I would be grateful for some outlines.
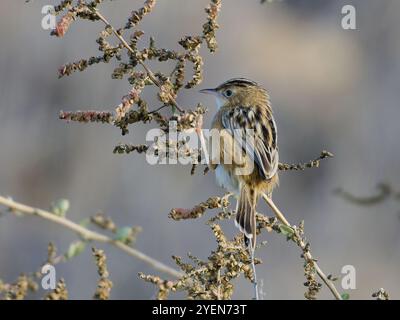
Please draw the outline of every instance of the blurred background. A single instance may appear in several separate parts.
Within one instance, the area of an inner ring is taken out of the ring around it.
[[[400,298],[400,205],[393,200],[366,207],[354,205],[335,195],[334,190],[339,187],[361,196],[373,195],[379,182],[384,182],[400,190],[399,106],[400,92],[400,2],[396,0],[323,1],[311,0],[287,0],[261,5],[258,0],[246,1],[223,1],[218,34],[219,52],[213,56],[202,50],[205,63],[203,88],[215,86],[229,78],[239,76],[256,80],[270,92],[278,128],[281,160],[287,162],[309,161],[325,149],[335,153],[335,158],[323,162],[319,169],[281,173],[281,186],[274,192],[274,200],[293,224],[305,219],[305,229],[314,254],[324,272],[341,275],[342,266],[353,265],[356,269],[356,290],[344,290],[354,299],[370,299],[372,293],[383,286],[394,298]],[[97,54],[96,33],[104,27],[99,23],[77,22],[63,39],[52,38],[41,26],[42,6],[57,2],[2,0],[0,6],[0,194],[37,207],[48,209],[52,201],[63,197],[72,201],[68,217],[78,222],[100,211],[112,217],[118,225],[139,225],[143,228],[136,245],[138,249],[172,266],[171,255],[185,256],[188,251],[204,259],[216,246],[215,240],[205,222],[207,217],[191,221],[174,222],[167,217],[172,207],[191,207],[213,195],[223,195],[223,190],[217,187],[212,174],[190,176],[190,166],[148,166],[143,155],[113,155],[113,147],[120,142],[141,144],[148,126],[131,127],[129,136],[122,137],[115,126],[68,124],[57,119],[60,110],[112,109],[129,90],[129,82],[111,80],[112,64],[101,65],[59,80],[56,69],[63,64]],[[37,218],[6,215],[0,216],[0,278],[11,283],[22,273],[36,270],[47,257],[47,244],[52,240],[62,253],[77,236],[67,230]],[[274,233],[262,235],[269,245],[257,253],[264,262],[258,269],[266,299],[303,299],[304,287],[303,265],[298,248]],[[152,14],[145,18],[139,27],[155,37],[159,46],[178,49],[177,41],[184,35],[200,33],[206,16],[203,10],[209,1],[168,0],[158,2]],[[163,275],[143,263],[111,247],[95,244],[106,251],[113,286],[112,299],[151,299],[156,291],[153,286],[138,279],[137,272]],[[93,295],[98,277],[91,253],[89,249],[68,263],[57,265],[57,278],[65,278],[71,299],[89,299]],[[115,25],[122,25],[132,9],[138,9],[143,1],[119,1],[102,5],[104,15]],[[200,101],[208,107],[205,126],[209,128],[214,109],[214,100],[193,90],[183,90],[177,101],[182,105],[193,107]],[[357,30],[343,30],[341,8],[347,4],[355,5],[357,15]],[[252,297],[252,285],[240,278],[233,297],[247,299]],[[237,231],[231,222],[223,225],[227,234],[232,235]],[[143,96],[155,102],[151,88]],[[260,203],[259,211],[271,215],[266,206]],[[332,298],[325,287],[319,297]],[[41,290],[35,297],[41,298],[45,293]]]

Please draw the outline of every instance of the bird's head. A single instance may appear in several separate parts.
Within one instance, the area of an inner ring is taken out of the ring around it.
[[[202,93],[211,94],[215,96],[216,98],[218,108],[228,105],[235,106],[239,105],[244,106],[250,106],[260,104],[266,104],[268,101],[268,95],[266,91],[255,82],[244,78],[235,78],[224,82],[217,87],[212,89],[204,89],[199,91]]]

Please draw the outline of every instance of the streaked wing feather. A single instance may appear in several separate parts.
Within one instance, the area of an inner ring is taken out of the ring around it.
[[[222,124],[226,130],[228,130],[234,138],[237,143],[241,145],[246,154],[252,159],[262,175],[266,179],[272,178],[275,174],[278,168],[278,153],[276,147],[276,137],[272,138],[273,143],[269,144],[269,138],[263,130],[263,126],[269,125],[273,120],[267,118],[262,120],[262,123],[258,125],[248,115],[250,108],[246,107],[238,107],[233,110],[226,111],[222,114]],[[246,129],[250,129],[254,130],[254,135],[246,135]],[[271,130],[272,134],[276,134],[276,129]],[[246,136],[245,140],[242,139]]]

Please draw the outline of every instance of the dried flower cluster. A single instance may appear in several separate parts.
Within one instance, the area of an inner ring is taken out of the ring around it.
[[[62,278],[57,284],[57,285],[53,292],[49,293],[45,298],[47,300],[67,300],[68,298],[68,293],[65,282]]]
[[[293,164],[279,163],[279,170],[283,171],[292,170],[304,170],[308,168],[318,168],[320,164],[320,161],[329,158],[333,157],[333,155],[331,152],[327,151],[323,150],[325,151],[322,151],[319,157],[306,163]]]
[[[34,279],[27,275],[23,274],[18,277],[16,282],[11,284],[3,283],[0,278],[0,300],[4,299],[7,300],[23,300],[27,296],[29,292],[34,292],[38,290],[38,286]]]
[[[149,147],[146,145],[140,145],[122,144],[118,144],[114,149],[113,153],[126,154],[128,154],[135,151],[139,153],[143,153],[147,151]]]
[[[221,0],[212,0],[205,10],[207,14],[207,20],[203,27],[202,35],[189,35],[184,37],[178,42],[184,50],[179,51],[158,47],[154,38],[150,36],[148,46],[139,47],[138,42],[146,34],[137,27],[144,17],[152,11],[156,5],[156,0],[146,0],[143,7],[133,11],[123,26],[115,29],[100,12],[98,7],[103,1],[98,0],[88,3],[81,1],[63,1],[55,10],[61,17],[53,34],[59,37],[63,37],[76,19],[85,19],[91,21],[101,21],[106,25],[96,40],[99,45],[100,55],[84,59],[62,66],[59,70],[59,77],[71,75],[74,71],[82,71],[95,64],[116,61],[117,65],[112,74],[113,79],[127,79],[131,86],[130,92],[122,98],[120,103],[114,107],[114,111],[92,111],[60,112],[60,119],[81,122],[95,122],[111,124],[121,129],[123,135],[129,133],[128,126],[139,122],[148,123],[154,120],[161,129],[167,130],[169,121],[178,121],[178,131],[187,130],[193,126],[188,119],[199,113],[200,108],[203,114],[206,110],[199,105],[195,111],[186,110],[176,104],[176,97],[182,88],[190,89],[198,85],[202,80],[202,58],[198,52],[204,41],[211,53],[217,50],[216,31],[219,27],[216,20],[221,7]],[[157,86],[160,106],[151,111],[142,96],[142,92],[148,86]],[[160,72],[152,72],[147,66],[145,62],[155,60],[161,62],[174,61],[175,65],[169,74],[164,74]],[[120,153],[136,151],[143,153],[145,148],[125,147],[117,146],[113,152]],[[193,74],[190,79],[185,80],[187,64],[192,64]],[[108,39],[113,35],[118,39],[118,45],[112,45]],[[172,116],[159,113],[164,109],[172,109]],[[194,123],[196,119],[192,119]]]
[[[98,249],[92,248],[94,259],[95,257],[96,264],[98,269],[98,273],[100,277],[99,281],[98,282],[96,291],[94,295],[95,300],[96,299],[103,300],[108,300],[109,298],[111,289],[113,285],[111,280],[109,278],[109,274],[107,268],[106,261],[106,257],[104,251]]]
[[[389,300],[389,294],[387,293],[385,289],[381,288],[378,291],[373,293],[372,296],[373,297],[377,299],[375,300]]]
[[[203,202],[191,209],[176,208],[171,210],[169,217],[176,221],[184,219],[192,219],[201,217],[208,209],[222,208],[226,208],[229,204],[227,197],[219,198],[221,197],[212,197],[207,200]]]
[[[140,278],[157,286],[158,290],[157,299],[166,299],[171,292],[185,292],[187,299],[213,299],[217,300],[226,299],[231,299],[234,291],[234,286],[232,281],[242,275],[251,281],[254,280],[251,265],[251,258],[243,243],[243,239],[242,235],[238,235],[230,240],[226,237],[219,224],[214,221],[230,218],[235,214],[228,212],[227,208],[229,203],[226,197],[221,198],[213,197],[195,207],[195,209],[184,212],[181,210],[173,210],[170,217],[176,220],[194,218],[196,218],[203,214],[206,209],[211,209],[218,208],[223,210],[207,222],[217,242],[217,248],[213,250],[207,260],[202,260],[195,256],[189,253],[188,257],[191,262],[184,262],[182,258],[177,256],[173,256],[174,261],[183,272],[183,276],[177,280],[164,280],[157,276],[139,274]],[[256,258],[255,263],[258,264],[262,262]],[[265,224],[267,220],[262,221]]]
[[[185,292],[188,299],[231,299],[234,291],[234,286],[231,281],[242,275],[253,282],[253,276],[251,266],[251,259],[248,252],[243,245],[243,240],[241,235],[236,236],[232,240],[228,240],[219,225],[211,221],[226,219],[232,215],[222,211],[218,215],[210,219],[208,223],[216,239],[217,245],[217,249],[212,252],[207,261],[204,261],[189,253],[188,256],[192,263],[185,263],[181,257],[174,256],[173,258],[184,274],[181,278],[175,281],[169,280],[164,280],[157,276],[139,274],[140,278],[157,286],[159,291],[157,297],[160,299],[166,299],[171,292]],[[255,263],[258,264],[262,262],[256,259]]]
[[[304,295],[306,299],[311,300],[315,300],[323,284],[317,281],[317,274],[315,268],[315,262],[317,261],[310,257],[310,243],[305,242],[304,235],[304,222],[302,221],[298,228],[293,228],[293,233],[289,233],[288,237],[292,240],[301,248],[303,252],[302,252],[301,256],[304,260],[304,274],[306,278],[306,282],[303,284],[308,288]],[[303,242],[306,245],[302,245]]]

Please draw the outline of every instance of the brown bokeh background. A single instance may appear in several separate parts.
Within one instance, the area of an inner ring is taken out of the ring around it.
[[[335,158],[323,163],[319,169],[281,174],[281,186],[274,194],[274,199],[293,224],[305,219],[306,233],[323,271],[339,275],[343,265],[354,265],[357,272],[357,290],[347,290],[351,298],[370,299],[371,293],[383,286],[395,298],[400,298],[400,235],[399,202],[388,200],[378,205],[366,207],[354,205],[336,196],[333,191],[340,186],[358,195],[373,195],[377,183],[384,182],[400,189],[399,109],[400,91],[400,2],[396,0],[321,1],[289,0],[260,5],[258,0],[224,0],[219,22],[221,26],[217,36],[220,49],[214,56],[203,50],[205,63],[203,87],[215,86],[230,77],[243,76],[256,80],[270,91],[278,127],[281,160],[291,162],[310,160],[324,148],[334,153]],[[107,109],[119,103],[120,99],[129,89],[128,82],[111,80],[112,65],[102,65],[61,80],[57,80],[57,68],[64,63],[97,54],[95,39],[102,25],[84,22],[75,23],[64,39],[49,38],[49,32],[41,29],[41,6],[52,2],[2,0],[0,6],[0,194],[12,196],[15,200],[47,209],[55,199],[66,198],[73,204],[67,216],[77,222],[102,210],[120,225],[141,225],[144,231],[137,240],[137,248],[172,266],[171,254],[184,256],[188,251],[204,259],[216,245],[204,218],[194,221],[174,222],[166,216],[172,207],[189,207],[223,191],[216,186],[212,174],[191,176],[189,166],[149,166],[142,155],[113,155],[113,146],[121,142],[141,143],[148,127],[138,126],[125,138],[113,126],[68,124],[58,120],[58,110]],[[47,243],[52,240],[62,252],[76,236],[58,226],[30,217],[19,218],[6,214],[0,217],[0,278],[7,282],[13,281],[20,273],[36,270],[46,257]],[[269,244],[258,253],[264,262],[258,269],[266,299],[302,299],[305,290],[302,263],[298,248],[274,233],[262,236]],[[140,26],[163,47],[178,48],[177,42],[183,35],[199,33],[205,20],[206,0],[160,0],[153,13],[146,18]],[[149,299],[154,297],[155,288],[137,278],[137,272],[158,273],[143,263],[107,246],[97,245],[106,251],[113,283],[112,299]],[[98,275],[89,249],[81,255],[57,268],[57,278],[65,278],[71,298],[92,298]],[[142,1],[119,1],[103,4],[103,12],[115,24],[122,24],[133,8],[138,8]],[[178,99],[179,104],[193,107],[200,101],[209,107],[205,126],[209,127],[215,101],[192,90],[184,90]],[[346,4],[355,5],[357,12],[357,30],[342,30],[341,25],[341,7]],[[252,284],[240,278],[236,283],[235,298],[251,298]],[[236,232],[232,222],[224,227],[229,236]],[[154,91],[148,90],[144,96],[155,103]],[[324,288],[320,297],[331,298]],[[261,203],[259,211],[271,214]],[[41,290],[35,297],[39,298],[45,294]]]

